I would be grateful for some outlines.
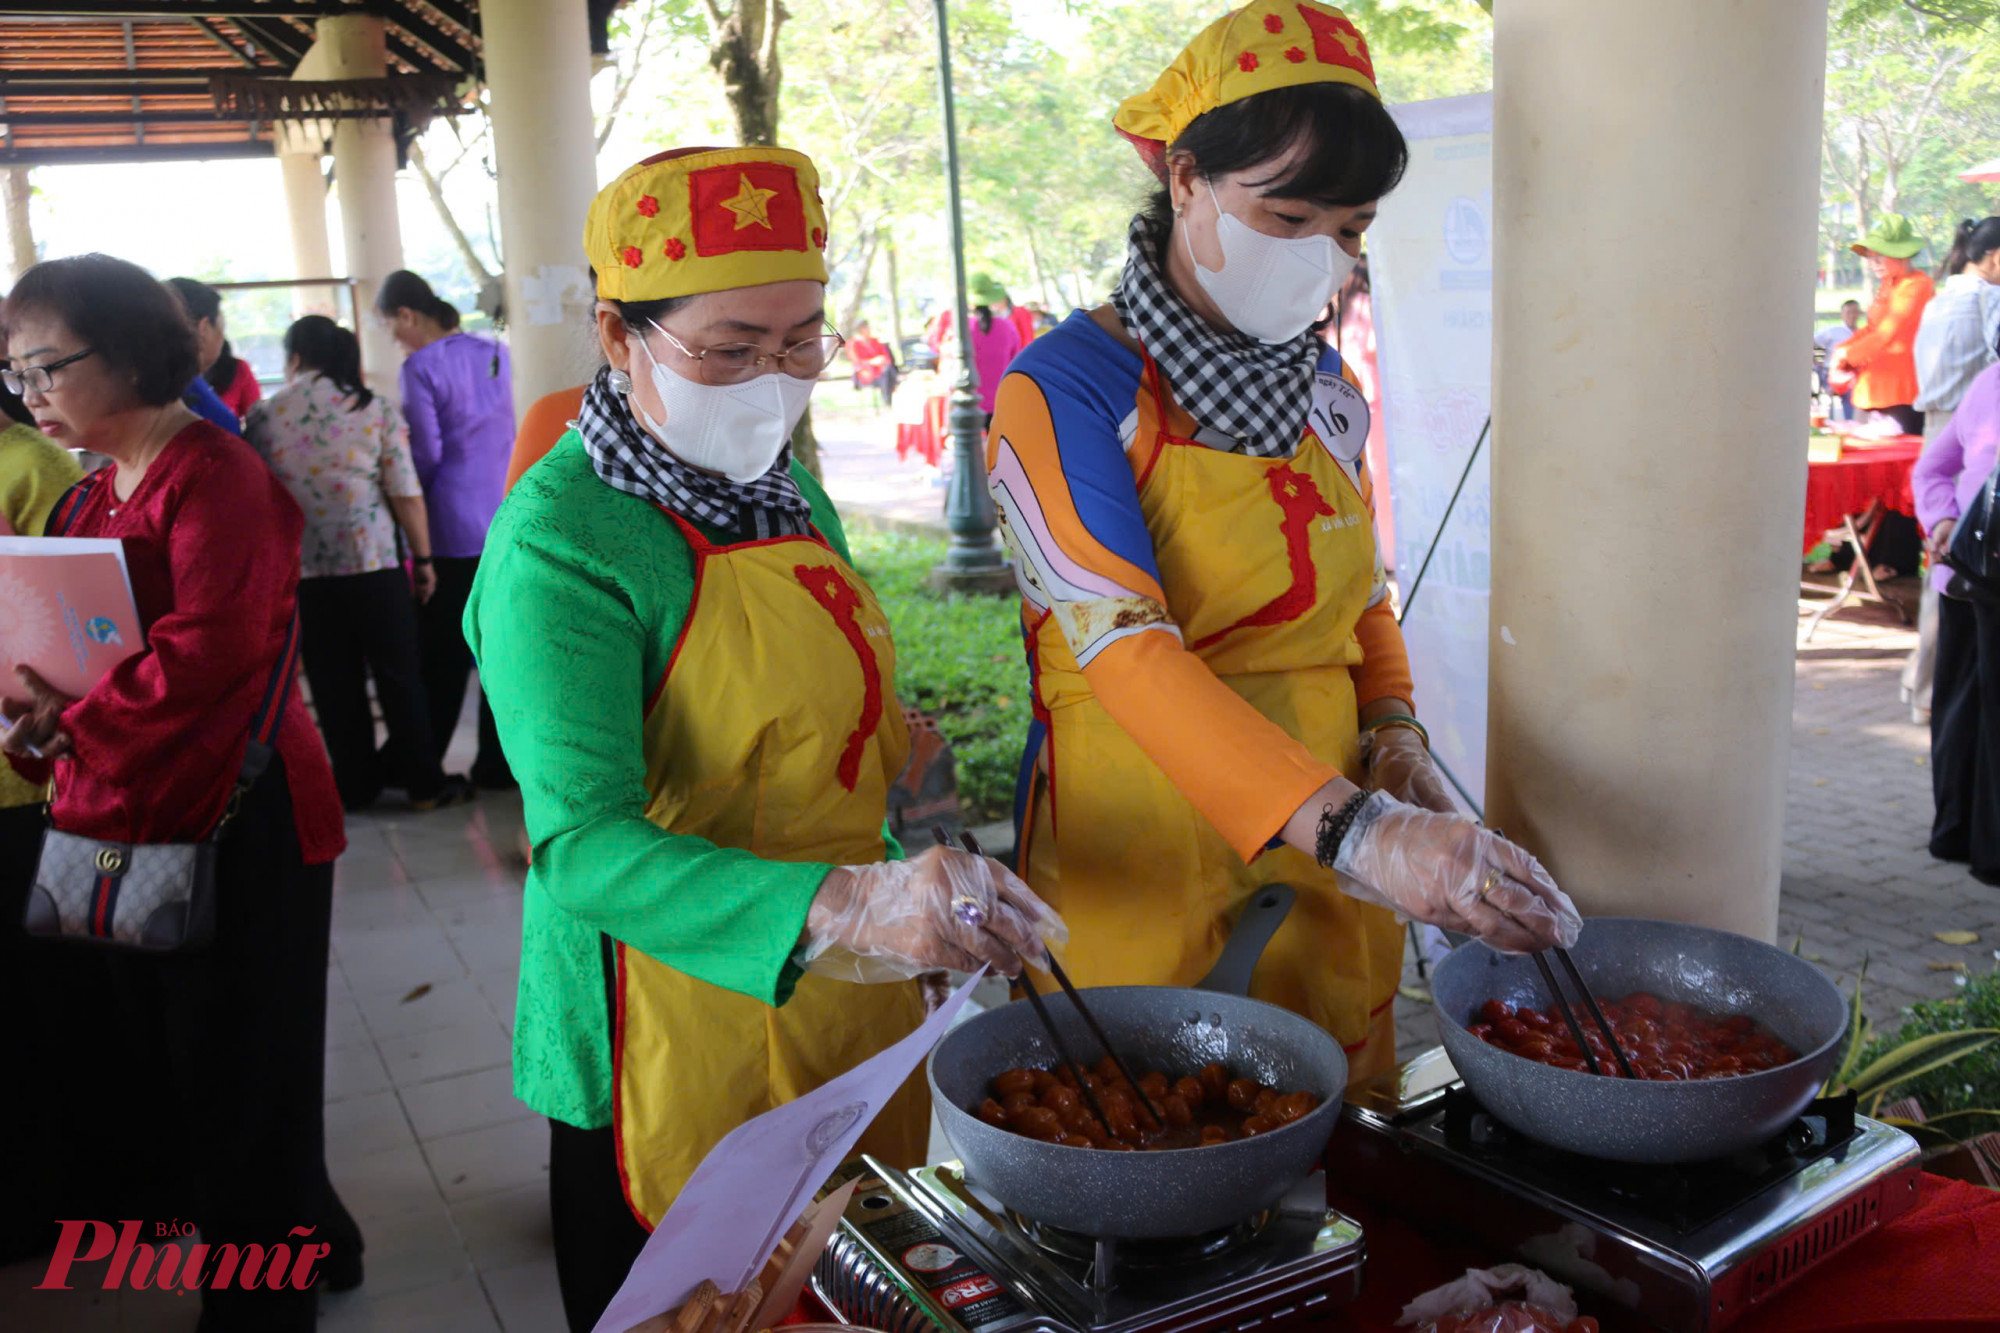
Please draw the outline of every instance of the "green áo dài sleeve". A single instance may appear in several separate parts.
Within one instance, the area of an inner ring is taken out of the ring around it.
[[[466,631],[514,773],[520,782],[536,880],[564,913],[693,977],[777,1005],[788,999],[799,973],[790,960],[827,865],[775,862],[698,837],[671,833],[648,820],[642,730],[650,684],[680,629],[693,592],[692,560],[677,532],[637,537],[647,515],[628,504],[605,506],[605,496],[566,497],[560,518],[527,494],[504,509],[486,549],[466,616]]]

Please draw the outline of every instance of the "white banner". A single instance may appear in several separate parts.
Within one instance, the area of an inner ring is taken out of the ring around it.
[[[1490,93],[1391,107],[1410,145],[1410,165],[1399,187],[1384,201],[1367,240],[1395,523],[1394,569],[1408,614],[1402,624],[1416,684],[1418,709],[1431,735],[1433,752],[1476,802],[1484,802],[1490,551],[1488,440],[1446,521],[1446,508],[1487,421],[1490,400],[1491,332],[1491,97]],[[1418,584],[1419,571],[1435,537],[1437,546]]]

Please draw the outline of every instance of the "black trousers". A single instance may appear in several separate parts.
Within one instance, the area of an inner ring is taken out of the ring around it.
[[[371,805],[388,783],[376,748],[374,719],[367,693],[367,678],[372,674],[391,749],[403,766],[395,784],[406,786],[412,799],[432,798],[442,788],[441,747],[434,740],[419,660],[417,612],[408,577],[397,567],[357,575],[302,578],[297,594],[302,631],[301,656],[318,722],[330,756],[342,802],[351,810]]]
[[[432,734],[440,762],[449,745],[459,719],[474,660],[463,630],[463,616],[480,559],[476,556],[460,558],[439,557],[433,562],[438,584],[434,595],[418,609],[419,637],[423,684],[428,700]],[[511,774],[497,738],[497,729],[488,705],[482,695],[478,715],[478,750],[471,777],[484,786],[511,786]]]
[[[324,1051],[332,866],[302,864],[285,770],[280,760],[247,796],[217,855],[217,937],[210,949],[183,957],[113,956],[121,1004],[135,1029],[157,1015],[165,1083],[129,1088],[127,1105],[170,1106],[180,1114],[176,1135],[156,1141],[184,1164],[190,1215],[206,1243],[278,1243],[297,1225],[317,1228],[312,1239],[358,1250],[360,1234],[332,1191],[324,1166]],[[295,1291],[203,1291],[203,1330],[311,1330],[316,1324],[317,1290]]]
[[[571,1333],[589,1333],[618,1290],[649,1235],[628,1207],[619,1175],[612,1128],[585,1130],[551,1119],[550,1124],[550,1201],[557,1274],[566,1319]]]
[[[1940,860],[1969,861],[1975,877],[1987,883],[2000,883],[2000,607],[1986,608],[1973,601],[1940,596],[1937,653],[1931,720],[1935,817],[1929,847]]]
[[[0,809],[0,1068],[7,1070],[12,1092],[0,1098],[0,1265],[47,1253],[58,1237],[56,1219],[169,1217],[177,1201],[115,1123],[116,1081],[108,1077],[103,1041],[124,1048],[121,1008],[114,1000],[110,954],[27,937],[20,925],[45,826],[40,805]]]

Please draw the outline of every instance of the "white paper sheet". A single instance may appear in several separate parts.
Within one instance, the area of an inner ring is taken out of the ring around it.
[[[616,1296],[595,1325],[594,1333],[624,1333],[643,1321],[683,1303],[703,1279],[713,1281],[722,1292],[738,1292],[757,1275],[783,1235],[817,1191],[849,1155],[866,1127],[935,1045],[986,972],[982,968],[915,1031],[891,1047],[811,1093],[739,1126],[709,1152],[649,1239]]]

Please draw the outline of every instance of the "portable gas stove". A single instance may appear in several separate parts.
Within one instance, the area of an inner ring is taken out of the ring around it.
[[[856,1175],[862,1179],[833,1240],[814,1271],[813,1290],[842,1320],[896,1333],[1192,1333],[1210,1330],[1267,1333],[1354,1299],[1360,1288],[1365,1246],[1359,1224],[1326,1206],[1325,1176],[1315,1173],[1267,1213],[1212,1235],[1160,1241],[1112,1241],[1063,1232],[1011,1214],[979,1192],[956,1162],[901,1172],[865,1157],[838,1175],[829,1189]]]
[[[1669,1333],[1705,1333],[1726,1328],[1762,1301],[1915,1203],[1919,1148],[1909,1135],[1856,1114],[1853,1097],[1817,1101],[1783,1134],[1762,1149],[1719,1161],[1678,1167],[1638,1166],[1583,1157],[1528,1141],[1492,1118],[1463,1086],[1442,1049],[1436,1049],[1352,1089],[1325,1161],[1338,1186],[1425,1227],[1447,1226],[1638,1314]]]

